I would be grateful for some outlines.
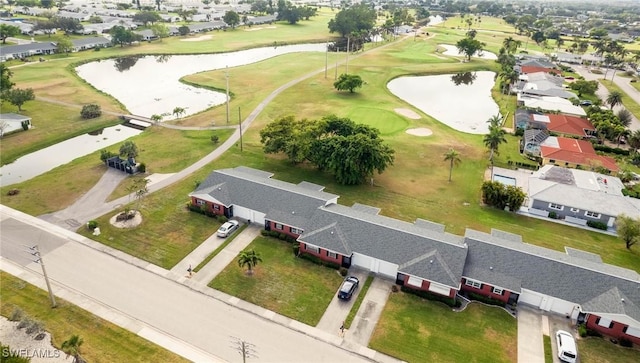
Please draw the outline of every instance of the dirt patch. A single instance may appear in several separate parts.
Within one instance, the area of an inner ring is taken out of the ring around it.
[[[248,31],[256,31],[266,29],[273,29],[278,28],[275,26],[268,26],[264,27],[253,27],[245,29],[243,30]]]
[[[136,227],[141,224],[142,220],[141,213],[135,210],[135,214],[133,218],[123,221],[117,221],[117,217],[122,213],[119,213],[110,218],[110,224],[117,228],[125,229],[128,228],[132,228]]]
[[[426,128],[413,128],[405,131],[408,134],[421,137],[431,136],[433,133],[430,129]]]
[[[21,329],[17,329],[18,322],[11,322],[4,317],[0,317],[0,340],[4,344],[8,344],[12,350],[20,355],[30,357],[32,363],[52,363],[73,362],[73,356],[68,357],[65,353],[52,346],[51,341],[51,335],[47,332],[36,334],[28,334],[25,332],[26,328]],[[6,353],[3,350],[2,354]]]
[[[410,119],[416,120],[421,118],[419,114],[412,110],[404,108],[398,108],[394,109],[394,111],[399,114]]]
[[[208,40],[213,38],[213,36],[211,35],[202,35],[194,38],[190,38],[182,39],[179,41],[191,42],[195,42]]]

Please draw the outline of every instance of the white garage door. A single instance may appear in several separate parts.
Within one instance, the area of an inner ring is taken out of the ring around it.
[[[352,261],[351,262],[353,266],[359,267],[368,270],[372,269],[371,268],[372,261],[373,259],[371,257],[367,256],[357,253],[354,252],[352,257]]]
[[[550,301],[549,306],[549,311],[567,316],[571,316],[576,306],[575,304],[561,299],[553,298],[549,298]]]
[[[251,221],[259,224],[264,225],[265,221],[265,213],[261,213],[256,211],[252,211],[252,216]]]
[[[398,269],[398,265],[377,259],[364,255],[354,252],[352,259],[352,265],[371,271],[371,272],[379,274],[395,279],[397,275]]]
[[[543,295],[540,294],[529,290],[523,289],[519,297],[518,302],[519,303],[524,303],[532,306],[539,307],[542,301]]]
[[[247,208],[236,205],[233,206],[233,211],[234,217],[242,218],[247,220],[252,218],[252,210],[251,210]]]
[[[396,264],[390,263],[385,261],[379,260],[380,261],[379,266],[379,270],[378,272],[382,275],[395,279],[397,275],[398,269],[398,265]]]

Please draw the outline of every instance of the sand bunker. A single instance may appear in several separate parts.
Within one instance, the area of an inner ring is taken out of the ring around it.
[[[443,44],[438,44],[438,46],[446,49],[446,51],[441,53],[448,56],[453,56],[462,57],[466,56],[464,54],[460,53],[455,45]],[[477,53],[472,56],[472,58],[480,58],[493,60],[497,60],[497,55],[493,53],[483,50],[481,54],[479,56]]]
[[[191,42],[195,42],[208,40],[213,38],[213,36],[211,35],[203,35],[193,38],[180,39],[182,40],[180,41]]]
[[[416,120],[422,118],[417,113],[412,110],[404,108],[397,108],[393,110],[399,114],[410,119],[412,119]]]
[[[426,128],[414,128],[404,131],[408,134],[416,136],[424,137],[432,135],[433,133],[430,129]]]
[[[274,29],[278,27],[274,26],[267,26],[265,27],[254,27],[243,29],[246,31],[254,31],[266,29]]]

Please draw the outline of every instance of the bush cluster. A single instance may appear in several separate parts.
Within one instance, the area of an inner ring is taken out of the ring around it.
[[[620,338],[619,341],[620,346],[632,348],[630,347],[633,347],[633,344],[631,340],[624,338]]]
[[[92,220],[87,223],[87,227],[91,230],[93,230],[98,227],[98,222],[94,220]]]
[[[289,235],[272,230],[270,231],[265,230],[261,230],[261,235],[263,236],[277,238],[284,241],[291,243],[295,243],[297,239]]]
[[[622,190],[622,194],[633,198],[640,198],[640,191],[637,191],[633,189],[629,189],[625,188],[623,189]]]
[[[493,181],[485,181],[482,185],[482,199],[485,204],[501,209],[508,207],[510,211],[518,211],[524,202],[527,194],[519,187],[511,185],[505,185],[499,182]]]
[[[558,216],[556,212],[554,211],[550,211],[548,215],[549,218],[554,219],[558,219]]]
[[[312,262],[316,264],[334,269],[338,270],[341,266],[338,264],[331,262],[325,261],[314,255],[309,254],[305,253],[301,253],[299,257]]]
[[[88,105],[84,105],[81,111],[81,117],[84,119],[90,119],[99,117],[102,113],[101,108],[99,105],[95,104],[86,104]]]
[[[186,206],[188,210],[199,213],[215,219],[220,223],[224,223],[228,221],[227,217],[223,215],[219,215],[214,213],[205,206],[202,206],[194,205],[190,202],[186,202]]]
[[[523,168],[532,170],[536,170],[540,167],[538,165],[525,163],[521,162],[514,162],[510,160],[506,163],[509,165],[514,165],[519,168]]]
[[[597,221],[588,221],[587,224],[587,226],[598,229],[603,230],[607,230],[608,228],[607,224],[603,222]]]
[[[580,336],[581,337],[583,338],[587,336],[587,329],[585,325],[586,324],[580,324],[578,327],[578,332]]]
[[[478,294],[477,293],[469,292],[468,297],[473,300],[481,302],[486,304],[504,307],[506,306],[506,303],[502,301]]]
[[[625,149],[609,147],[609,146],[598,144],[593,144],[595,151],[599,151],[607,153],[612,153],[618,155],[628,156],[630,155],[630,151]]]
[[[427,291],[413,289],[405,286],[401,286],[401,291],[408,293],[433,301],[437,301],[442,302],[451,307],[461,307],[461,302],[456,299],[434,294]]]

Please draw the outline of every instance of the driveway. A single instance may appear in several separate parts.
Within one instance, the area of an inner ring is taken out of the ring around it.
[[[553,355],[553,363],[563,363],[558,357],[557,345],[556,340],[556,332],[559,330],[563,330],[568,332],[574,335],[574,339],[576,337],[576,333],[574,328],[572,325],[571,320],[559,315],[545,315],[544,318],[546,318],[548,322],[548,330],[551,340],[551,344]],[[580,363],[580,355],[578,354],[577,362]]]
[[[355,276],[360,281],[360,285],[350,300],[346,301],[337,298],[339,289],[336,291],[333,298],[316,327],[326,332],[334,334],[341,334],[340,328],[342,324],[351,310],[355,301],[359,295],[368,275],[367,271],[356,269],[350,269],[348,276]]]
[[[520,305],[517,312],[518,336],[518,363],[545,363],[544,352],[542,315],[536,310]]]
[[[391,291],[391,286],[395,284],[392,281],[375,277],[363,301],[349,330],[345,334],[345,339],[347,342],[353,342],[364,346],[368,346],[369,341],[380,317]]]

